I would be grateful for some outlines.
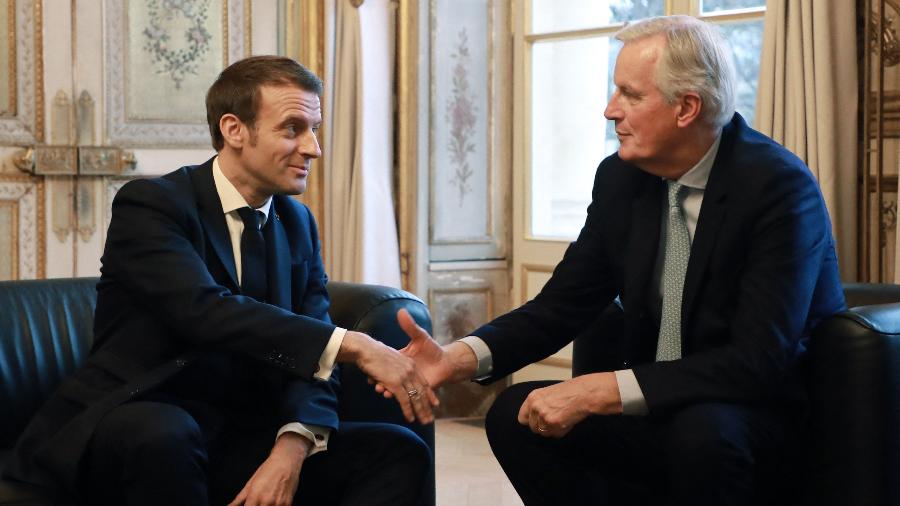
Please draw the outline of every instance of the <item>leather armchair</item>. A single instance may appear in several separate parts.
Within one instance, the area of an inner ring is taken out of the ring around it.
[[[900,504],[900,285],[849,283],[843,287],[849,309],[822,322],[811,335],[806,363],[806,373],[810,404],[809,426],[798,456],[785,465],[786,481],[782,486],[785,495],[779,499],[786,504],[804,504],[820,506],[838,506],[855,505],[880,506]],[[609,340],[591,339],[598,334],[622,332],[622,313],[618,305],[612,304],[604,311],[591,328],[575,339],[573,354],[573,375],[617,369],[622,362],[614,349],[606,347]]]
[[[64,377],[69,374],[85,359],[92,341],[97,278],[79,278],[30,281],[0,282],[0,411],[0,470],[19,435],[31,417]],[[396,321],[396,310],[406,308],[421,326],[431,331],[431,321],[427,308],[421,300],[402,290],[386,287],[333,282],[327,286],[333,303],[330,313],[335,324],[366,333],[396,348],[404,346],[408,340]],[[434,425],[406,424],[397,403],[379,396],[355,367],[344,367],[339,413],[342,419],[392,422],[407,426],[421,437],[434,450]],[[39,506],[72,504],[69,499],[51,496],[45,491],[0,479],[0,505]],[[435,504],[434,473],[432,468],[422,504],[427,506]]]

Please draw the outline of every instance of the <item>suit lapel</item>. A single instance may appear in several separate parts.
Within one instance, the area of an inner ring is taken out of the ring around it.
[[[234,256],[221,203],[216,190],[212,174],[212,159],[211,159],[190,173],[196,191],[199,215],[207,236],[215,251],[229,275],[234,289],[238,288],[239,284],[237,278]]]
[[[291,260],[289,243],[277,207],[278,199],[274,197],[268,222],[264,230],[267,247],[267,270],[269,293],[269,303],[291,311],[291,274],[290,270]]]
[[[714,248],[718,231],[726,213],[724,188],[708,186],[705,192],[701,211],[697,225],[686,272],[682,300],[682,335],[684,335],[685,324],[693,308],[699,288],[705,275],[710,255]]]
[[[635,304],[646,305],[647,297],[648,283],[654,268],[660,234],[662,183],[661,178],[641,173],[644,178],[642,192],[632,203],[632,219],[626,256],[625,284],[626,302],[636,308]]]
[[[696,301],[697,295],[706,273],[710,256],[714,248],[720,227],[727,213],[727,200],[729,155],[731,151],[734,137],[734,128],[729,125],[725,128],[718,152],[710,174],[704,194],[697,225],[691,247],[691,252],[685,277],[685,283],[682,300],[682,336],[687,327],[686,323],[689,319]]]

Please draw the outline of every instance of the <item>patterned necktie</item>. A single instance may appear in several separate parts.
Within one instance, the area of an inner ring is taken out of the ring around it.
[[[252,297],[258,301],[266,302],[268,293],[266,263],[266,245],[261,228],[265,215],[261,212],[248,207],[244,207],[237,210],[244,224],[244,228],[241,238],[241,292],[245,295]]]
[[[656,361],[669,361],[682,358],[681,321],[682,299],[685,275],[690,254],[691,243],[681,206],[682,201],[685,195],[684,186],[676,182],[668,181],[668,218],[664,266],[662,279],[663,289],[663,296],[660,327],[656,356]]]

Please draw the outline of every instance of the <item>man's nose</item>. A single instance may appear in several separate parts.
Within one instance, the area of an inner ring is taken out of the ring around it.
[[[314,132],[310,131],[303,139],[299,144],[298,149],[299,153],[305,157],[315,159],[321,157],[321,151],[316,134]]]
[[[613,120],[618,119],[621,115],[621,110],[619,109],[615,95],[613,95],[607,105],[604,111],[604,117],[608,120]]]

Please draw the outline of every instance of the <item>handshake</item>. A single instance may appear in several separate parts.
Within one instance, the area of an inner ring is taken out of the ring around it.
[[[417,420],[424,425],[434,421],[433,410],[440,403],[433,390],[445,383],[461,381],[472,377],[476,371],[477,360],[473,351],[464,343],[455,343],[443,348],[423,329],[419,326],[404,308],[397,313],[398,323],[410,338],[409,345],[398,351],[362,333],[347,330],[336,361],[355,363],[363,373],[367,375],[370,383],[375,385],[375,390],[387,398],[395,398],[400,405],[404,415],[409,422]]]

